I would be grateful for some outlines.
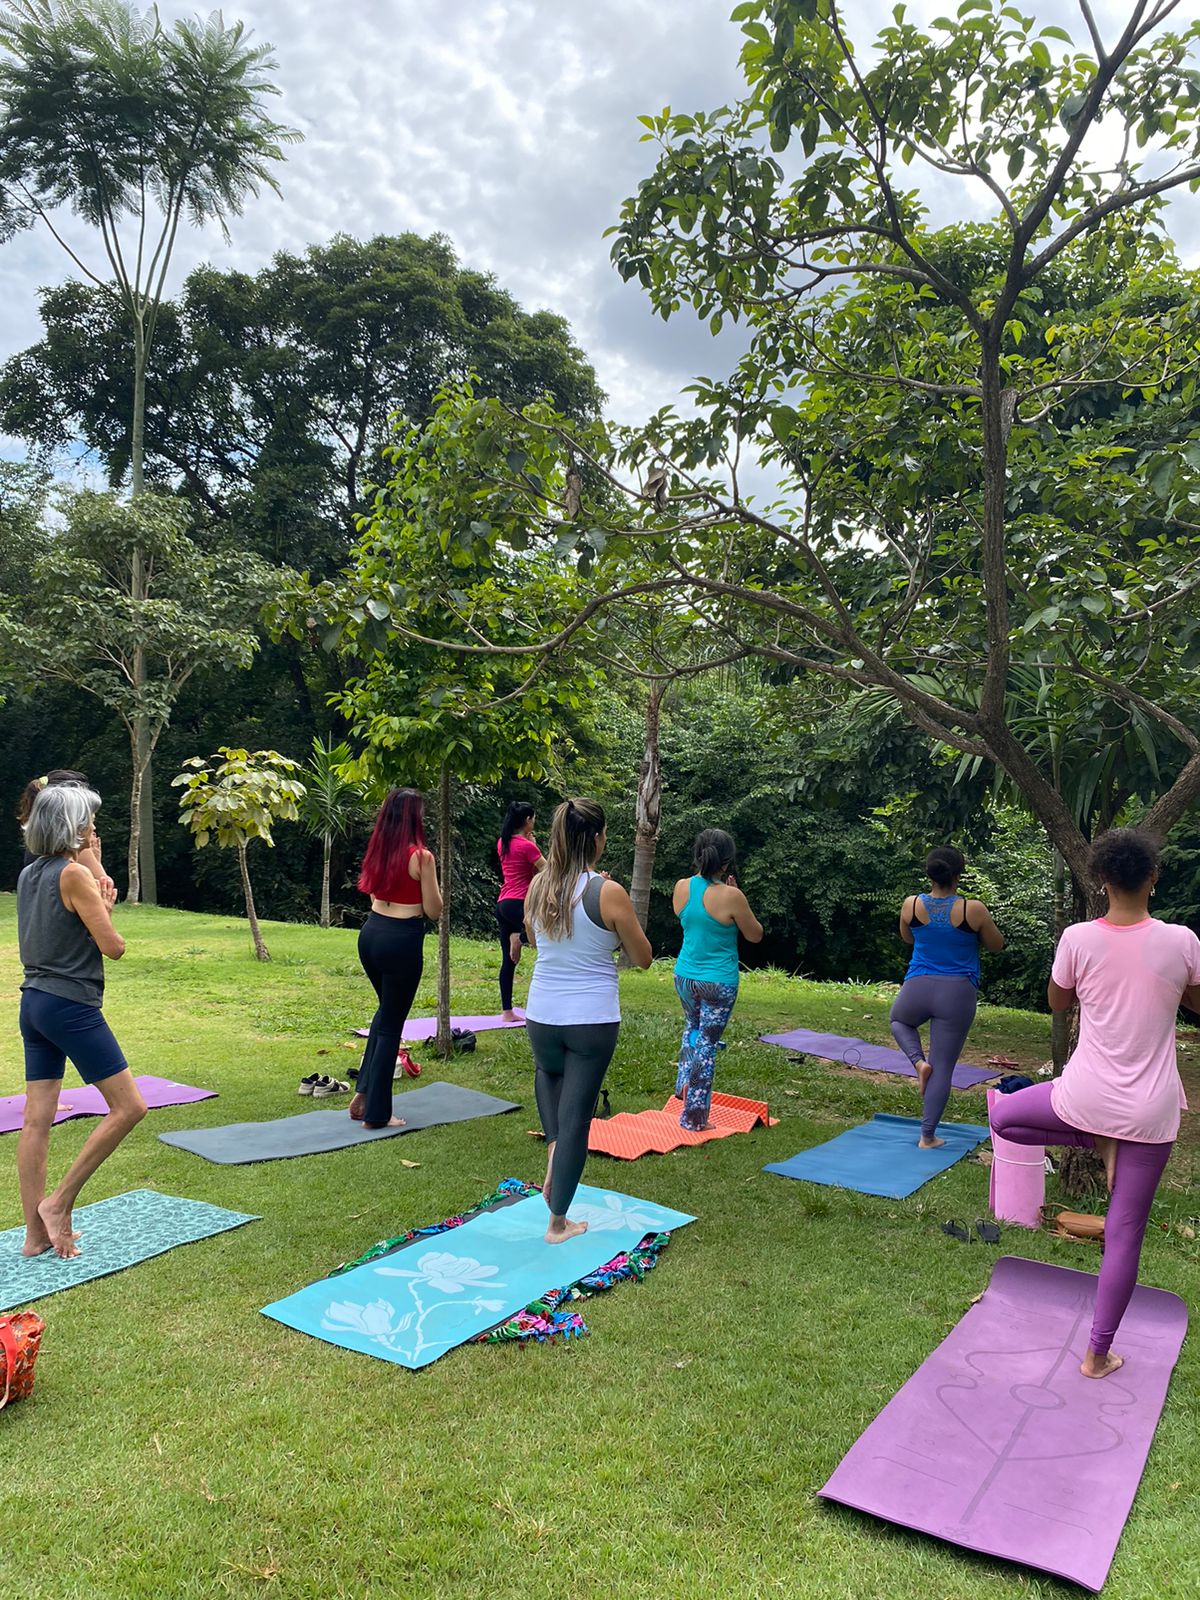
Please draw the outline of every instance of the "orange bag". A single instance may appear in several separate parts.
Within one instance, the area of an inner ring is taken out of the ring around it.
[[[1081,1241],[1098,1242],[1103,1248],[1105,1216],[1076,1212],[1054,1205],[1043,1205],[1040,1213],[1043,1224],[1054,1232],[1056,1236]]]
[[[43,1320],[33,1312],[22,1312],[8,1317],[0,1316],[0,1411],[10,1402],[29,1397],[33,1389],[35,1365],[45,1327]]]

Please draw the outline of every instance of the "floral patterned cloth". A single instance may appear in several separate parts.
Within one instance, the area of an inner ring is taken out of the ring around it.
[[[737,999],[738,985],[689,979],[676,974],[674,983],[684,1011],[684,1026],[674,1095],[684,1102],[679,1125],[690,1132],[704,1129],[709,1117],[717,1050],[723,1047],[722,1037]]]
[[[595,1271],[569,1285],[551,1289],[506,1321],[476,1336],[472,1343],[547,1342],[561,1336],[566,1339],[583,1336],[589,1331],[580,1312],[567,1308],[597,1292],[602,1292],[628,1280],[640,1281],[653,1269],[671,1237],[669,1232],[649,1233],[634,1250],[620,1253]],[[467,1212],[377,1243],[356,1259],[339,1267],[329,1276],[337,1276],[372,1260],[404,1250],[415,1241],[459,1227],[472,1216],[540,1192],[540,1187],[509,1178]]]

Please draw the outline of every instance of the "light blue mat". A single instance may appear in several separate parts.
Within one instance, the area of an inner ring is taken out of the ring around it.
[[[577,1281],[651,1234],[674,1230],[696,1220],[691,1216],[613,1191],[580,1186],[569,1216],[590,1223],[587,1233],[559,1244],[545,1244],[548,1210],[540,1194],[474,1217],[462,1226],[434,1236],[426,1249],[414,1246],[331,1279],[326,1278],[262,1309],[264,1316],[333,1344],[415,1369],[425,1367],[451,1349],[506,1320],[549,1289]]]
[[[931,1178],[943,1172],[990,1136],[987,1126],[941,1122],[937,1134],[946,1141],[943,1147],[927,1150],[919,1149],[920,1120],[879,1113],[873,1119],[786,1161],[767,1165],[763,1170],[787,1177],[881,1197],[902,1198],[915,1192]]]
[[[127,1268],[183,1244],[194,1242],[259,1219],[208,1204],[145,1189],[122,1194],[76,1209],[73,1226],[80,1234],[80,1256],[66,1261],[51,1253],[28,1259],[19,1254],[25,1237],[24,1226],[0,1232],[0,1312]]]

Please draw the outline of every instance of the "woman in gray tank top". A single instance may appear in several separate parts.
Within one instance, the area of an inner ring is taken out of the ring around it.
[[[144,1116],[147,1109],[119,1046],[102,1014],[105,957],[119,960],[126,948],[110,917],[116,889],[102,886],[80,858],[91,850],[99,796],[84,786],[66,784],[44,787],[34,801],[24,827],[26,844],[34,859],[22,870],[17,887],[19,949],[24,970],[20,1010],[26,1074],[26,1103],[17,1152],[18,1179],[26,1226],[23,1254],[31,1258],[52,1250],[64,1259],[80,1255],[78,1235],[72,1228],[72,1209],[85,1182]],[[109,1108],[53,1192],[46,1194],[49,1141],[68,1056],[85,1082],[96,1086]]]

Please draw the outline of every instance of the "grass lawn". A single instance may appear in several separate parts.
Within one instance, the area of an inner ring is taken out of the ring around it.
[[[378,1238],[461,1211],[506,1177],[541,1178],[528,1042],[521,1031],[480,1035],[478,1052],[439,1071],[424,1049],[425,1078],[442,1076],[523,1102],[523,1112],[321,1156],[242,1167],[218,1167],[158,1142],[164,1130],[295,1114],[297,1079],[318,1068],[344,1076],[372,1007],[350,931],[266,924],[273,964],[258,966],[243,922],[143,907],[118,913],[130,953],[110,975],[107,1012],[133,1067],[219,1090],[219,1100],[153,1112],[85,1191],[85,1202],[144,1185],[262,1215],[264,1220],[38,1303],[48,1325],[35,1399],[1,1416],[0,1594],[24,1600],[160,1600],[271,1595],[298,1600],[395,1596],[605,1600],[782,1596],[834,1600],[949,1600],[1069,1594],[1069,1587],[820,1505],[813,1494],[858,1434],[984,1288],[995,1251],[944,1237],[939,1221],[984,1214],[987,1178],[980,1165],[963,1162],[904,1202],[877,1200],[764,1175],[760,1169],[881,1110],[916,1114],[916,1087],[790,1059],[755,1035],[800,1024],[887,1042],[888,988],[823,986],[764,973],[744,980],[717,1086],[770,1101],[778,1127],[631,1164],[592,1158],[586,1179],[697,1213],[644,1284],[627,1284],[582,1306],[591,1335],[570,1345],[460,1348],[420,1375],[322,1344],[260,1317],[259,1307],[319,1277]],[[1194,1339],[1186,1346],[1105,1595],[1121,1600],[1200,1594],[1200,1364]],[[661,1104],[672,1085],[679,1016],[668,964],[622,978],[626,1022],[609,1084],[615,1110]],[[1046,1018],[984,1007],[969,1060],[1002,1050],[1032,1068],[1049,1054]],[[13,898],[4,895],[0,991],[9,1021],[0,1040],[0,1095],[22,1088]],[[457,1009],[496,1010],[492,947],[456,943]],[[1198,1268],[1173,1236],[1150,1234],[1141,1278],[1191,1299]],[[1007,1228],[1002,1250],[1079,1267],[1096,1265],[1089,1248]],[[0,1139],[0,1229],[18,1223],[14,1135]],[[1193,1146],[1177,1152],[1170,1177],[1178,1211],[1192,1209]],[[95,1124],[68,1121],[52,1137],[52,1178]],[[957,1120],[985,1120],[981,1092],[954,1093]],[[433,941],[419,1009],[433,1005]]]

